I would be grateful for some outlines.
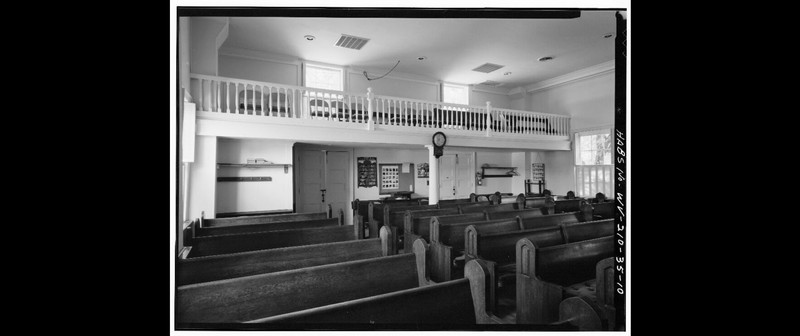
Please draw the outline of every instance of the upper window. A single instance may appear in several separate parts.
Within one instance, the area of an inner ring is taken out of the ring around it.
[[[612,142],[610,129],[602,129],[600,130],[576,133],[576,137],[575,141],[576,145],[576,165],[612,165]]]
[[[340,68],[304,63],[304,86],[315,88],[340,91],[343,91],[343,70]]]
[[[469,105],[469,93],[468,86],[462,85],[443,83],[442,86],[442,101],[446,103]]]

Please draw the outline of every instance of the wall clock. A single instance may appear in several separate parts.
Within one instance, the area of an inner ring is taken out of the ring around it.
[[[446,135],[442,132],[437,132],[433,135],[432,140],[432,142],[434,146],[434,155],[437,159],[438,158],[443,155],[443,148],[445,145],[447,140]]]

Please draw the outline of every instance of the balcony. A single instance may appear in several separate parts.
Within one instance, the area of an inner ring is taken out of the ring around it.
[[[191,95],[194,99],[198,122],[198,135],[261,137],[273,137],[301,141],[317,141],[416,144],[430,144],[430,135],[437,131],[447,132],[449,146],[569,150],[570,117],[561,115],[506,109],[492,107],[489,102],[484,106],[462,105],[373,94],[370,89],[362,94],[221,77],[191,74]],[[309,132],[309,127],[317,127],[316,132]],[[229,123],[236,123],[234,132]]]

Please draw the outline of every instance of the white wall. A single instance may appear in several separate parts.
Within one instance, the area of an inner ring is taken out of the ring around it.
[[[601,126],[613,125],[614,119],[614,71],[602,75],[576,81],[563,85],[553,87],[531,93],[527,103],[526,109],[540,112],[560,114],[571,116],[571,129],[576,130]]]
[[[491,101],[491,106],[498,108],[514,109],[510,104],[510,100],[509,96],[503,93],[498,93],[480,90],[471,89],[469,93],[469,105],[485,106],[487,101]]]
[[[372,87],[372,93],[376,95],[380,95],[432,101],[439,101],[439,86],[438,82],[432,79],[426,79],[410,78],[413,76],[407,75],[401,77],[397,74],[379,79],[370,81],[366,79],[362,73],[350,70],[346,72],[348,77],[345,91],[365,95],[368,87]]]
[[[600,75],[592,76],[572,81],[564,84],[553,86],[527,94],[517,94],[513,95],[510,103],[513,108],[565,115],[571,116],[571,128],[573,132],[598,127],[613,126],[614,120],[614,70]],[[574,143],[571,151],[555,151],[539,152],[539,159],[545,163],[545,177],[548,189],[557,195],[565,195],[567,191],[575,190],[574,177]],[[537,162],[537,156],[533,155],[532,162]]]
[[[235,56],[228,54],[219,54],[219,76],[226,77],[282,84],[299,86],[301,82],[299,76],[300,72],[299,70],[300,62],[295,64],[288,62],[273,61],[248,57]]]
[[[502,166],[503,167],[511,167],[513,166],[511,153],[495,152],[476,152],[476,172],[481,172],[481,167],[484,163],[494,167]],[[502,193],[508,193],[512,192],[512,178],[502,177],[492,177],[488,178],[484,178],[480,186],[476,185],[476,194],[488,194],[498,191]]]
[[[427,148],[415,149],[401,149],[385,148],[376,147],[374,148],[364,147],[354,148],[354,160],[352,164],[354,173],[357,172],[357,157],[376,157],[379,165],[385,163],[413,163],[415,171],[420,163],[428,163],[428,152]],[[356,176],[354,175],[354,198],[361,200],[375,200],[389,195],[379,195],[379,186],[367,188],[357,186],[358,181]],[[429,195],[427,182],[429,178],[419,178],[414,171],[414,189],[413,198],[427,197]]]
[[[183,88],[188,92],[190,88],[190,69],[191,33],[190,17],[179,17],[179,61],[180,83],[180,87]]]
[[[221,167],[217,172],[217,176],[271,176],[273,181],[257,182],[216,182],[216,213],[278,210],[293,210],[293,171],[291,166],[286,174],[283,167],[252,168]],[[273,163],[280,163],[293,164],[292,153],[293,141],[264,140],[258,139],[236,139],[218,138],[217,162],[224,163],[246,163],[248,159],[262,158]]]
[[[518,176],[513,176],[511,179],[511,187],[509,192],[513,193],[515,195],[525,192],[525,186],[524,181],[528,178],[530,169],[530,164],[526,163],[529,161],[526,158],[526,152],[517,152],[513,153],[510,153],[511,157],[511,167],[517,167]]]
[[[199,17],[192,17],[190,20],[191,27],[190,32],[191,37],[190,42],[191,54],[190,65],[191,73],[216,76],[218,72],[218,50],[217,46],[218,38],[225,28],[225,24],[219,22],[211,19]]]
[[[212,136],[197,136],[195,147],[195,161],[190,164],[190,172],[188,194],[189,200],[188,219],[193,220],[201,217],[201,212],[205,212],[205,218],[215,218],[216,167],[217,151],[217,138]]]

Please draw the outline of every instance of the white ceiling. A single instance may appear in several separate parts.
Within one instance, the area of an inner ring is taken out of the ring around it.
[[[538,82],[609,61],[614,60],[615,11],[581,11],[580,17],[573,19],[500,19],[478,18],[474,19],[368,18],[284,17],[230,17],[229,37],[221,47],[240,48],[313,61],[352,67],[357,70],[367,70],[372,78],[383,75],[399,62],[394,72],[417,75],[436,80],[464,84],[475,84],[488,80],[500,82],[505,90]],[[342,33],[370,39],[360,51],[335,46]],[[487,62],[506,66],[487,74],[471,70]],[[546,56],[554,57],[551,61],[540,63],[537,59]],[[307,42],[304,35],[313,35],[317,39]],[[423,62],[416,59],[422,56],[427,57]],[[609,33],[614,35],[610,38],[603,38]]]

